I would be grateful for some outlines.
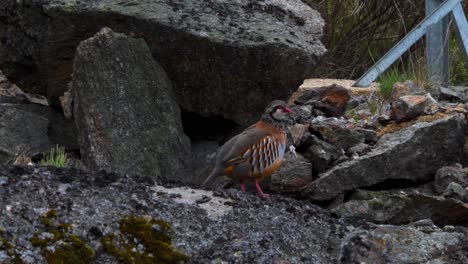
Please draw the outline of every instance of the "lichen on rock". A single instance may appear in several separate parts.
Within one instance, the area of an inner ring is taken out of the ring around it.
[[[39,217],[39,221],[45,228],[45,232],[36,233],[31,237],[30,241],[33,246],[41,249],[41,253],[45,259],[50,264],[61,264],[65,263],[72,264],[83,264],[92,263],[95,255],[94,249],[92,248],[77,236],[71,233],[71,224],[62,223],[58,221],[58,213],[54,210],[50,210]]]
[[[125,264],[138,263],[144,264],[148,263],[178,263],[189,259],[189,257],[175,249],[171,246],[172,240],[170,235],[171,229],[170,225],[162,220],[158,220],[148,217],[127,216],[119,221],[119,226],[120,234],[115,234],[111,233],[101,238],[101,242],[106,252],[117,258],[120,262]]]
[[[9,263],[16,264],[22,264],[24,263],[21,258],[20,254],[16,251],[15,246],[10,243],[6,237],[5,238],[3,232],[0,228],[0,263],[5,263],[4,261],[8,260],[6,259],[10,259]]]

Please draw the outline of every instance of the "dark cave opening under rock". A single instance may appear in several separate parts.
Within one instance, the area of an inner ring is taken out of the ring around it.
[[[225,118],[221,116],[210,116],[206,117],[196,113],[183,110],[181,115],[184,133],[189,137],[191,141],[208,140],[217,140],[221,142],[225,141],[237,131],[241,128],[238,124],[231,120]]]

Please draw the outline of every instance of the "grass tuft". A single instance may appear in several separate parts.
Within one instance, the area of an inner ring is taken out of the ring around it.
[[[67,166],[69,162],[67,156],[65,152],[65,148],[63,147],[59,147],[58,145],[52,148],[51,148],[50,152],[48,155],[44,155],[45,157],[40,161],[40,165],[47,166],[52,166],[61,168]]]
[[[380,76],[378,80],[379,84],[378,92],[380,96],[384,99],[386,99],[390,98],[391,92],[392,94],[393,87],[396,82],[401,82],[405,81],[410,78],[408,78],[408,74],[402,73],[396,68],[393,68],[388,70]]]
[[[449,44],[450,62],[450,85],[468,85],[468,69],[465,65],[465,61],[464,56],[458,42],[457,36],[453,36],[450,40]]]

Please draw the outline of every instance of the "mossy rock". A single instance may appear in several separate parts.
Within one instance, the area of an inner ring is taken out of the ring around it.
[[[9,242],[7,238],[4,236],[3,232],[4,231],[0,229],[0,251],[4,251],[10,260],[11,261],[7,263],[18,264],[22,264],[24,263],[22,260],[20,255],[15,248],[15,246]]]
[[[41,253],[45,259],[50,264],[85,264],[92,263],[95,255],[94,249],[89,246],[76,235],[71,234],[71,225],[69,224],[58,222],[58,214],[53,210],[51,210],[39,217],[39,221],[45,226],[45,232],[35,234],[30,240],[31,244],[35,247],[39,247],[41,249]]]
[[[167,263],[180,263],[189,259],[189,257],[173,248],[171,245],[172,239],[169,234],[172,228],[165,221],[149,218],[132,216],[128,216],[119,221],[120,234],[109,234],[101,238],[101,242],[106,252],[114,256],[122,263],[126,264]]]

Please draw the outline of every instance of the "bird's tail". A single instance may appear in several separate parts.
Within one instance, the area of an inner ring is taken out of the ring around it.
[[[206,187],[209,182],[210,182],[217,177],[221,176],[223,171],[223,169],[219,169],[218,167],[215,167],[210,174],[202,184],[201,186],[204,187]]]

